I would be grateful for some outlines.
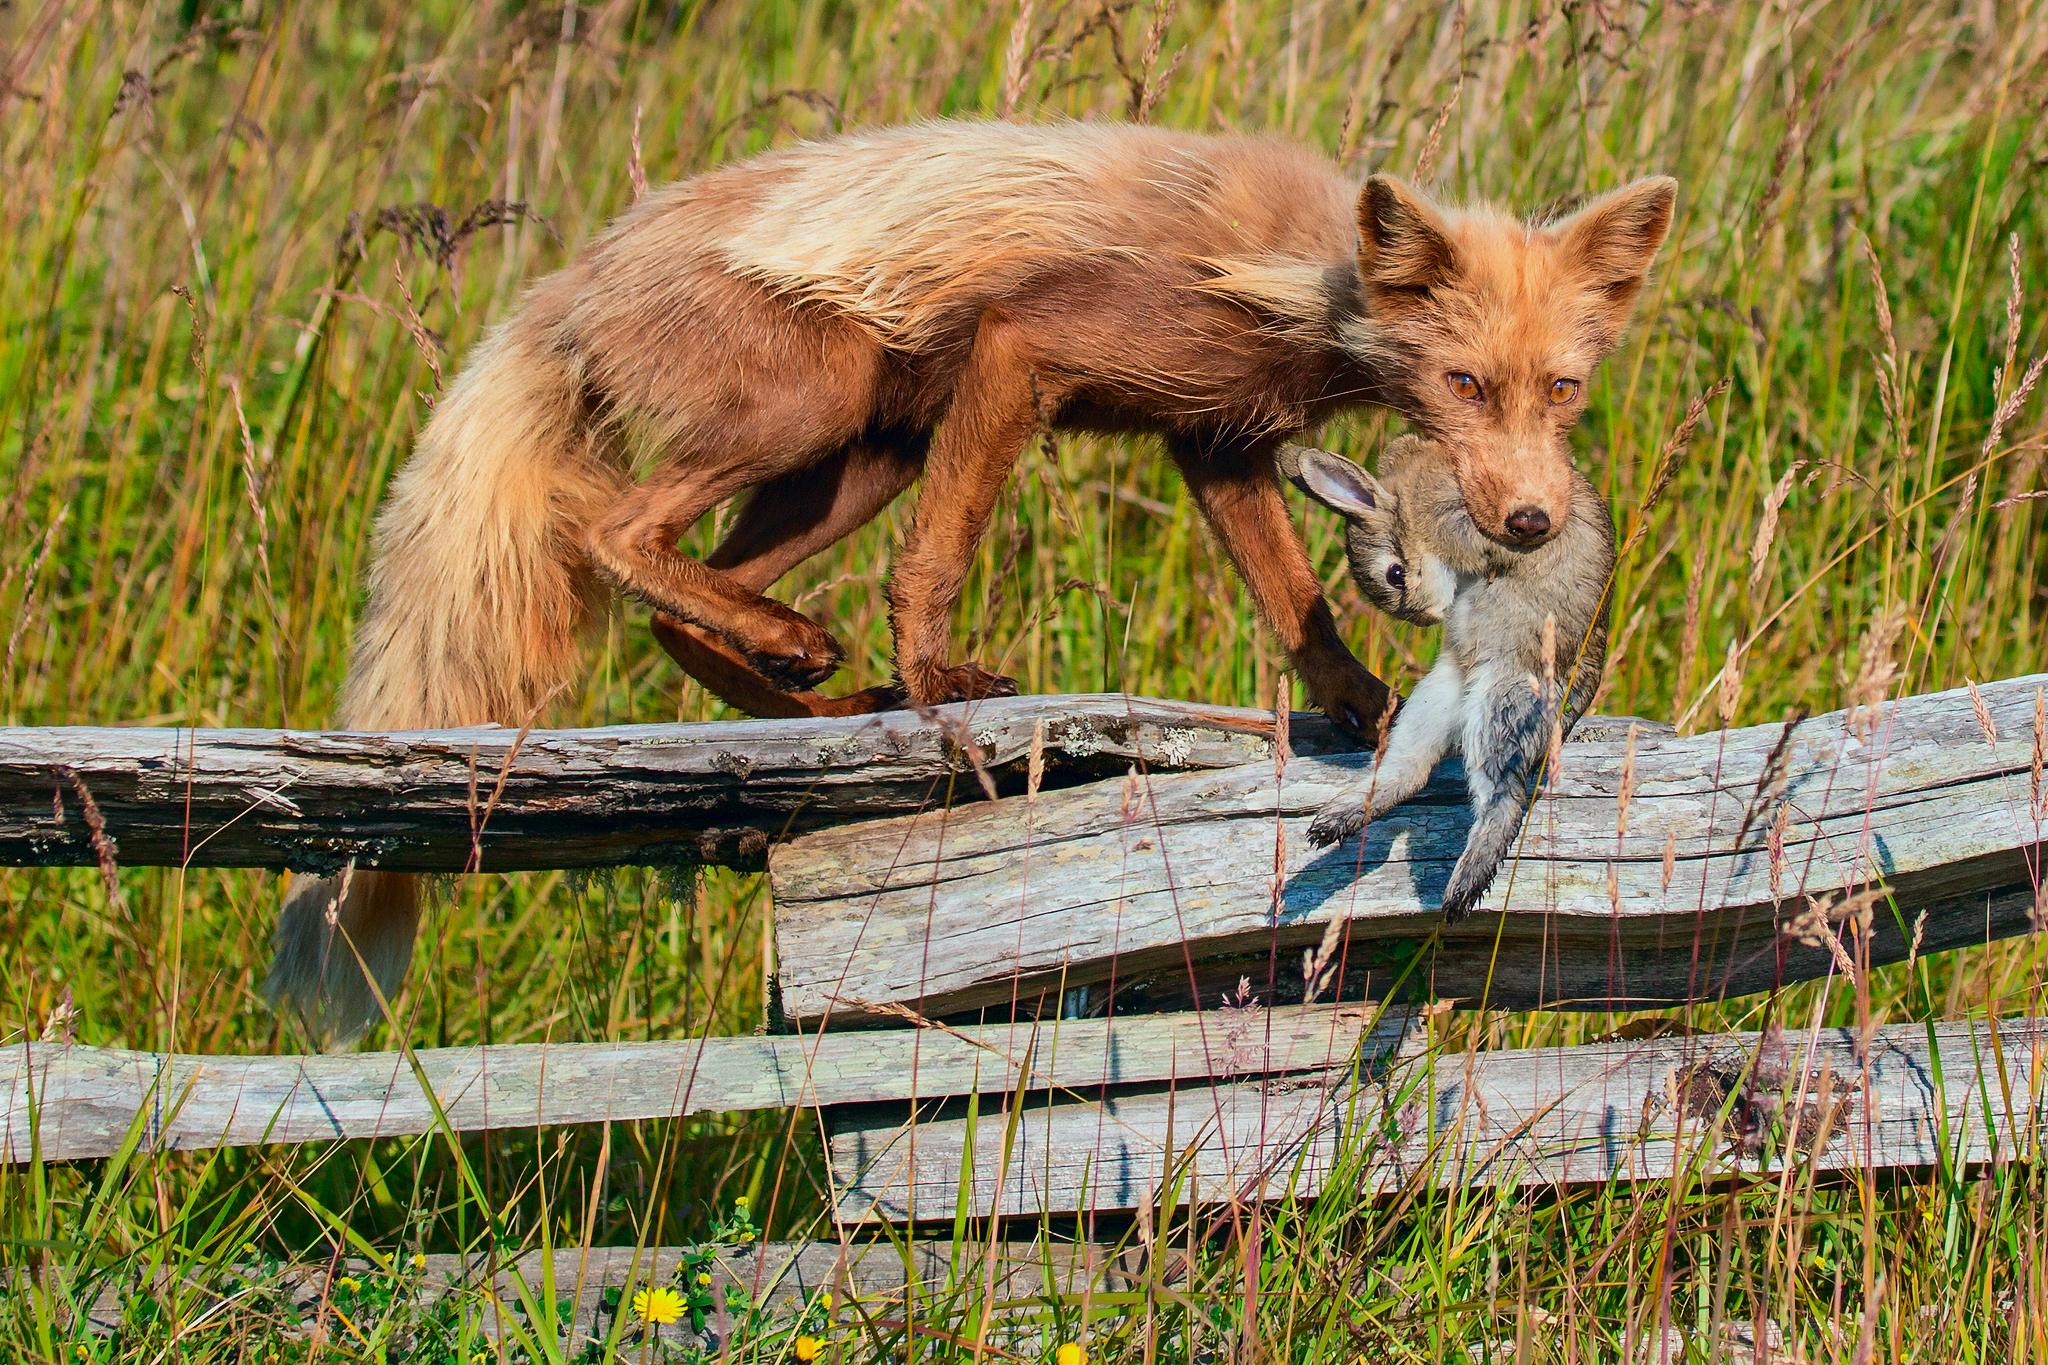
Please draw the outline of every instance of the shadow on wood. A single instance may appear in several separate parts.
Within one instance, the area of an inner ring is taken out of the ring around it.
[[[1469,829],[1461,769],[1449,762],[1423,794],[1332,850],[1308,846],[1308,819],[1369,764],[1369,755],[1294,758],[1279,778],[1270,759],[1223,771],[1132,775],[1124,780],[806,834],[772,856],[781,1010],[796,1022],[872,1023],[906,1002],[928,1015],[1039,1003],[1058,990],[1114,983],[1122,1008],[1209,1006],[1243,972],[1270,1003],[1300,989],[1299,957],[1336,920],[1348,921],[1343,996],[1382,995],[1404,976],[1412,993],[1500,1007],[1643,1007],[1747,993],[1840,970],[1854,957],[1873,964],[2027,931],[2035,906],[2042,811],[2030,810],[2039,676],[1983,687],[1997,742],[1986,740],[1965,691],[1905,699],[1872,712],[1682,738],[1595,731],[1569,746],[1525,824],[1522,846],[1473,918],[1444,930],[1437,899]],[[1800,937],[1782,932],[1817,897],[1879,881],[1892,893],[1863,936],[1834,925],[1839,952],[1809,918]]]

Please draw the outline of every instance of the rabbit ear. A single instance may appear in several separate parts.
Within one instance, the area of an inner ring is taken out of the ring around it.
[[[1368,472],[1352,461],[1330,452],[1308,448],[1298,448],[1298,468],[1288,470],[1291,480],[1314,500],[1347,517],[1363,518],[1391,511],[1393,496]]]

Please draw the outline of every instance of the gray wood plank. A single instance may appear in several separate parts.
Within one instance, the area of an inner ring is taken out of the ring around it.
[[[917,1301],[930,1306],[954,1294],[1028,1314],[1050,1299],[1130,1290],[1142,1282],[1139,1258],[1104,1244],[1048,1240],[955,1243],[923,1239],[895,1243],[847,1240],[792,1241],[712,1246],[708,1270],[720,1290],[744,1289],[755,1302],[785,1310],[829,1293],[839,1302],[856,1295],[872,1317]],[[613,1313],[604,1307],[605,1292],[673,1283],[696,1248],[600,1246],[487,1257],[429,1254],[423,1267],[401,1267],[395,1277],[426,1307],[451,1293],[484,1291],[484,1335],[491,1340],[513,1340],[504,1323],[521,1315],[521,1286],[538,1299],[551,1278],[556,1300],[574,1300],[561,1354],[571,1359],[611,1330]],[[218,1314],[254,1282],[278,1293],[274,1306],[309,1328],[333,1291],[329,1280],[349,1276],[367,1284],[392,1272],[360,1258],[298,1265],[273,1270],[242,1264],[210,1282],[194,1278],[175,1290],[118,1277],[100,1286],[85,1314],[92,1329],[105,1334],[119,1328],[126,1303],[137,1293],[148,1293],[163,1311],[175,1298],[188,1318],[209,1310]],[[682,1324],[661,1331],[670,1345],[700,1345]],[[58,1267],[44,1274],[61,1285],[68,1273]]]
[[[1568,745],[1527,823],[1518,860],[1502,871],[1480,914],[1444,930],[1437,899],[1469,828],[1461,768],[1449,761],[1423,794],[1333,850],[1310,848],[1305,826],[1327,799],[1370,764],[1367,754],[1296,757],[1278,781],[1271,760],[1217,772],[1153,774],[973,807],[809,833],[774,851],[780,1008],[795,1021],[870,1022],[891,1001],[935,1015],[1035,997],[1051,984],[1106,983],[1215,1004],[1217,987],[1278,958],[1280,987],[1300,980],[1292,964],[1336,919],[1347,923],[1344,994],[1383,993],[1404,969],[1421,994],[1510,1008],[1648,1006],[1759,990],[1835,970],[1836,955],[1780,933],[1809,897],[1881,881],[1894,893],[1859,950],[1874,964],[1932,951],[2027,930],[2041,823],[2029,812],[2038,675],[1982,688],[1999,742],[1986,742],[1966,691],[1906,699],[1858,722],[1839,712],[1804,721],[1787,742],[1782,725],[1680,738],[1614,734]],[[1618,802],[1626,770],[1633,784],[1623,833]],[[1782,855],[1768,848],[1781,815]]]
[[[419,1051],[408,1057],[396,1052],[282,1057],[170,1055],[28,1041],[0,1051],[0,1160],[71,1159],[112,1155],[135,1130],[144,1149],[164,1150],[416,1134],[439,1130],[436,1105],[456,1131],[656,1118],[703,1112],[827,1105],[880,1099],[1153,1081],[1194,1074],[1283,1074],[1340,1063],[1362,1045],[1374,1055],[1398,1041],[1405,1020],[1358,1005],[1281,1011],[1254,1037],[1222,1028],[1215,1016],[1179,1015],[1023,1022],[966,1029],[916,1028],[853,1035],[728,1037],[670,1042],[503,1046]]]
[[[91,866],[97,859],[79,785],[90,793],[123,864],[263,867],[328,872],[350,859],[391,870],[433,872],[687,863],[761,867],[768,842],[796,829],[983,799],[979,779],[962,752],[971,744],[999,790],[1023,791],[1034,734],[1040,732],[1050,782],[1122,773],[1132,763],[1166,769],[1226,767],[1269,755],[1275,717],[1267,711],[1107,694],[1011,698],[866,717],[626,726],[526,733],[498,727],[399,733],[0,726],[0,866]],[[1321,716],[1292,717],[1294,747],[1314,751],[1348,747]]]
[[[1785,1130],[1808,1126],[1795,1158],[1828,1169],[1938,1165],[2038,1150],[2048,1131],[2048,1028],[2040,1019],[1879,1027],[1863,1051],[1851,1029],[1796,1033],[1765,1041],[1757,1035],[1716,1035],[1566,1048],[1424,1056],[1364,1075],[1344,1070],[1263,1081],[1116,1091],[1095,1099],[1027,1096],[1014,1120],[987,1102],[972,1127],[955,1105],[925,1106],[913,1123],[905,1106],[867,1106],[834,1113],[829,1152],[840,1217],[848,1221],[953,1218],[967,1162],[968,1211],[976,1216],[1130,1210],[1167,1192],[1181,1204],[1315,1195],[1338,1187],[1378,1193],[1414,1184],[1480,1183],[1506,1187],[1669,1177],[1680,1170],[1778,1169],[1783,1157],[1741,1149],[1725,1097],[1748,1068],[1754,1114],[1776,1109]]]

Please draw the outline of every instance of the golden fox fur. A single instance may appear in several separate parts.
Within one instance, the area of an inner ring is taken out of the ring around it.
[[[1673,181],[1641,180],[1554,224],[1530,225],[1489,209],[1443,209],[1388,176],[1355,184],[1327,159],[1285,142],[1122,126],[929,123],[798,145],[660,189],[633,206],[486,338],[439,406],[379,515],[369,597],[341,707],[342,724],[366,729],[525,723],[575,672],[583,628],[616,588],[652,604],[656,637],[682,667],[735,705],[766,716],[847,713],[1008,693],[1013,683],[948,655],[948,616],[1012,464],[1040,427],[1158,435],[1313,698],[1342,725],[1369,734],[1390,695],[1343,645],[1276,484],[1273,453],[1284,440],[1362,402],[1390,405],[1457,453],[1459,487],[1480,530],[1525,545],[1555,534],[1572,504],[1565,433],[1580,412],[1584,381],[1616,340],[1672,217]],[[387,994],[402,980],[418,904],[411,878],[364,871],[342,880],[299,878],[288,897],[270,989],[333,1041],[353,1037],[378,1014],[359,959]],[[794,565],[864,524],[921,476],[924,487],[889,588],[897,683],[834,699],[815,692],[842,658],[829,631],[762,593]],[[750,493],[723,545],[702,562],[679,553],[679,537],[709,509]],[[637,481],[626,465],[635,444],[662,454]]]

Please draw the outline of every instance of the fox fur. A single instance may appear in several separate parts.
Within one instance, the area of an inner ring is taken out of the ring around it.
[[[1572,470],[1572,500],[1561,531],[1536,546],[1506,546],[1482,534],[1459,493],[1455,459],[1441,445],[1406,435],[1387,447],[1378,479],[1339,455],[1295,448],[1283,453],[1283,463],[1304,492],[1346,517],[1350,572],[1370,602],[1400,619],[1444,626],[1439,660],[1399,709],[1368,777],[1344,789],[1319,812],[1308,833],[1313,845],[1333,845],[1420,791],[1443,756],[1462,750],[1475,822],[1442,896],[1445,919],[1455,921],[1474,909],[1512,848],[1544,761],[1589,705],[1604,674],[1608,640],[1609,582],[1615,560],[1613,525],[1605,502],[1583,476]]]
[[[1488,208],[1446,209],[1385,175],[1356,184],[1324,157],[1275,139],[1206,136],[1125,125],[926,123],[801,144],[659,189],[637,202],[486,337],[437,408],[378,518],[368,592],[340,721],[361,729],[527,723],[574,676],[583,629],[617,590],[653,605],[656,640],[710,691],[759,716],[846,714],[1012,692],[1012,682],[949,656],[949,615],[1015,458],[1042,427],[1158,435],[1316,703],[1353,732],[1370,733],[1390,694],[1343,645],[1275,480],[1280,442],[1360,403],[1391,405],[1457,452],[1458,484],[1482,532],[1525,542],[1557,533],[1570,505],[1564,432],[1579,415],[1579,387],[1617,339],[1673,213],[1674,181],[1640,180],[1553,224],[1528,224]],[[288,894],[269,989],[331,1042],[347,1041],[377,1016],[368,971],[387,996],[402,980],[418,905],[412,879],[360,870],[349,880],[300,878]],[[921,477],[920,502],[888,586],[897,678],[846,697],[818,693],[844,653],[825,627],[762,594],[790,568],[863,525]],[[725,542],[703,561],[681,554],[678,540],[705,512],[746,494]],[[655,452],[636,478],[633,451]]]

